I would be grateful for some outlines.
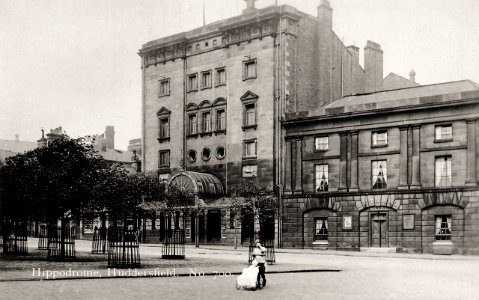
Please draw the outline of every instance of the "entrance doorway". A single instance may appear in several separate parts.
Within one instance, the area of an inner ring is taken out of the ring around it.
[[[387,212],[378,212],[376,213],[371,213],[371,247],[388,247],[388,235],[387,216]]]
[[[208,210],[207,219],[207,241],[210,242],[220,242],[221,234],[221,215],[220,210]]]

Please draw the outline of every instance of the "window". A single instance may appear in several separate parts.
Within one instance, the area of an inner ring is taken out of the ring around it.
[[[159,158],[158,167],[169,167],[170,163],[169,150],[159,150]]]
[[[216,46],[217,45],[217,41],[215,38],[213,41],[213,46]]]
[[[189,135],[193,135],[197,134],[197,118],[196,114],[192,114],[190,115],[189,116],[189,127],[188,131]]]
[[[211,71],[206,71],[201,73],[201,88],[203,89],[207,88],[211,88]]]
[[[387,138],[387,131],[375,131],[377,132],[372,132],[372,146],[387,146],[388,143]]]
[[[161,173],[157,176],[159,177],[159,181],[160,183],[164,183],[167,182],[167,181],[169,177],[170,173]]]
[[[315,165],[315,188],[317,192],[326,191],[328,191],[328,165],[326,164]]]
[[[257,146],[256,141],[257,140],[248,140],[243,142],[243,157],[246,158],[256,157]]]
[[[211,150],[208,148],[204,148],[202,151],[202,160],[207,161],[211,158]]]
[[[204,112],[202,118],[203,116],[202,132],[206,133],[211,132],[211,113],[209,112]]]
[[[250,60],[243,62],[243,80],[256,78],[257,77],[256,66],[256,60],[254,59],[252,60]]]
[[[452,224],[451,219],[452,219],[450,215],[446,216],[442,215],[444,216],[436,216],[436,224],[435,229],[436,227],[435,234],[435,240],[451,240],[451,226]]]
[[[329,148],[329,141],[328,137],[316,137],[315,140],[315,150],[328,150]]]
[[[166,139],[170,137],[169,128],[169,118],[162,118],[160,119],[159,120],[159,130],[159,138],[162,139]]]
[[[196,50],[199,50],[200,48],[200,44],[196,44]]]
[[[168,96],[170,93],[170,88],[169,79],[164,79],[159,81],[159,97],[166,96]]]
[[[188,151],[188,161],[192,163],[196,161],[197,155],[195,150],[192,149]]]
[[[222,160],[225,156],[225,148],[221,146],[219,146],[216,150],[216,156],[218,160]]]
[[[386,189],[387,187],[387,161],[383,160],[381,161],[372,161],[372,189]]]
[[[197,74],[190,74],[192,75],[188,75],[188,83],[187,90],[190,91],[197,91],[198,87],[197,82]]]
[[[452,132],[452,125],[450,124],[446,125],[440,125],[435,127],[435,140],[438,141],[443,141],[445,140],[450,141],[453,139]]]
[[[225,68],[218,68],[217,70],[216,68],[215,80],[215,84],[216,86],[225,85],[226,83],[226,73]]]
[[[317,218],[315,219],[314,238],[315,242],[327,242],[328,240],[328,223],[327,218],[323,217],[325,218]]]
[[[258,96],[252,92],[248,91],[240,98],[243,104],[243,123],[242,128],[244,132],[245,130],[246,129],[250,129],[248,128],[256,129],[257,125],[257,106]]]
[[[256,107],[255,103],[251,103],[249,104],[245,104],[244,107],[244,126],[252,126],[256,125]]]
[[[452,184],[452,157],[450,156],[441,156],[435,158],[435,186],[438,187],[444,187],[451,186]]]
[[[217,110],[216,117],[216,130],[218,131],[222,131],[226,130],[226,114],[224,109],[219,109],[221,110]]]
[[[257,165],[244,165],[242,169],[242,176],[243,178],[247,178],[256,177],[257,175]]]

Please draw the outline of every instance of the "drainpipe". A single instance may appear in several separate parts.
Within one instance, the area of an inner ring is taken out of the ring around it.
[[[187,162],[186,157],[187,153],[187,147],[186,142],[187,144],[186,133],[186,111],[185,111],[187,103],[187,83],[186,79],[187,73],[187,61],[186,48],[186,44],[184,49],[185,53],[183,59],[183,69],[184,73],[183,74],[183,138],[182,163],[182,167],[186,172],[187,168]]]

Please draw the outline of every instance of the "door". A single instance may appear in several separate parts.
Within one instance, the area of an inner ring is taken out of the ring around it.
[[[210,242],[219,242],[221,237],[221,214],[219,210],[210,210],[208,211],[207,220],[207,241]]]
[[[387,221],[387,213],[376,213],[371,215],[371,247],[388,247],[387,236],[388,238]]]

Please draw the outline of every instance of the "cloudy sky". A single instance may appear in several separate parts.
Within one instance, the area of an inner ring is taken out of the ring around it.
[[[136,52],[148,41],[202,26],[202,0],[0,0],[0,139],[14,139],[17,133],[22,141],[35,141],[41,136],[41,128],[48,130],[60,126],[72,137],[104,132],[105,126],[114,125],[116,133],[116,149],[126,149],[128,140],[141,137],[141,80],[140,59]],[[368,39],[380,43],[384,51],[384,76],[391,72],[407,77],[411,68],[415,69],[417,82],[424,84],[469,79],[479,83],[479,0],[330,0],[333,10],[333,28],[346,45],[354,44],[362,49]],[[244,0],[206,0],[206,23],[240,14],[245,5]],[[315,16],[319,0],[277,0],[278,4],[288,4]],[[258,0],[256,4],[259,8],[274,4],[276,0]]]

